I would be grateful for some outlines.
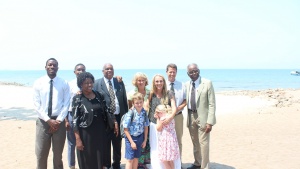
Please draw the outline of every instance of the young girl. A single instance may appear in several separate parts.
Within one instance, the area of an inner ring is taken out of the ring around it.
[[[164,166],[165,169],[174,169],[174,160],[176,160],[180,157],[179,148],[176,135],[175,127],[175,123],[174,119],[169,123],[167,125],[163,125],[163,121],[169,116],[171,115],[172,111],[171,107],[168,105],[159,105],[156,107],[155,114],[156,118],[157,116],[157,123],[156,127],[158,131],[158,148],[159,150],[158,155],[159,159],[163,162]]]

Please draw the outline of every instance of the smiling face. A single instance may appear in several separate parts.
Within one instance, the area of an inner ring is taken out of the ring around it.
[[[155,76],[154,79],[154,84],[155,88],[159,91],[163,90],[164,85],[165,81],[164,83],[164,78],[161,76]]]
[[[80,65],[76,66],[76,67],[74,71],[75,76],[76,74],[76,78],[80,73],[86,72],[86,69],[84,65]]]
[[[200,71],[197,65],[193,64],[191,64],[188,68],[188,72],[187,73],[189,77],[190,77],[192,81],[196,81],[199,77]]]
[[[48,60],[46,64],[45,69],[47,71],[47,75],[52,79],[55,78],[58,70],[58,62],[55,60]]]
[[[141,99],[135,99],[134,101],[133,99],[133,104],[135,108],[138,112],[142,112],[141,111],[143,107],[144,101]]]
[[[177,70],[175,68],[169,67],[168,66],[168,70],[166,72],[168,77],[168,81],[173,82],[174,82],[177,74]]]
[[[83,93],[88,93],[92,92],[94,82],[93,81],[91,78],[87,78],[82,82],[81,87],[81,89]]]
[[[112,65],[110,64],[105,64],[102,71],[105,78],[109,79],[109,80],[113,78],[114,74],[114,69]]]
[[[146,79],[142,78],[144,77],[140,77],[136,79],[136,84],[137,88],[142,89],[144,89],[146,85]]]

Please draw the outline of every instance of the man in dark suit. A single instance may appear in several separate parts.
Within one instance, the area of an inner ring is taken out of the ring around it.
[[[104,64],[102,72],[103,72],[104,77],[99,79],[95,81],[94,88],[94,90],[98,91],[103,93],[104,95],[107,106],[108,107],[110,108],[111,112],[115,115],[118,127],[118,131],[120,131],[120,122],[121,118],[128,110],[127,98],[126,93],[125,86],[123,82],[118,82],[117,78],[114,78],[114,69],[112,64],[108,63],[107,63],[105,64]],[[109,130],[108,133],[109,142],[112,142],[113,150],[113,161],[112,165],[113,169],[120,169],[121,157],[121,151],[122,139],[120,135],[120,134],[116,136],[113,130]],[[110,168],[111,164],[111,146],[108,146],[107,152],[108,154],[105,158],[106,167]]]

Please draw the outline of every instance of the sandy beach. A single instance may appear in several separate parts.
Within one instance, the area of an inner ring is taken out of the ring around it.
[[[300,168],[300,127],[299,123],[300,115],[300,89],[275,89],[271,90],[251,91],[234,91],[217,93],[216,97],[217,107],[217,123],[213,128],[211,135],[210,155],[211,169],[272,169],[276,168],[285,169],[296,169]],[[1,100],[0,101],[0,148],[2,152],[0,155],[0,165],[2,169],[34,169],[36,164],[34,148],[35,144],[35,124],[36,114],[33,109],[32,96],[32,88],[12,85],[0,85]],[[188,167],[193,161],[193,153],[191,140],[187,129],[185,126],[183,140],[183,168]],[[67,146],[65,146],[63,157],[64,167],[68,169],[67,162]],[[52,168],[52,153],[50,152],[48,163],[48,168]],[[125,159],[123,158],[122,163],[124,168]],[[186,110],[184,114],[186,117]]]

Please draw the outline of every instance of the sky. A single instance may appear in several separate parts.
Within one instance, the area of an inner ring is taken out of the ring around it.
[[[175,63],[181,69],[185,69],[189,63],[197,63],[201,69],[299,69],[300,47],[300,0],[190,0],[186,1],[180,0],[70,0],[53,0],[49,1],[33,0],[0,0],[0,55],[1,59],[0,70],[43,70],[47,59],[52,57],[58,59],[60,70],[72,70],[77,63],[84,63],[88,69],[101,69],[105,63],[112,63],[115,69],[164,69],[168,63]]]

